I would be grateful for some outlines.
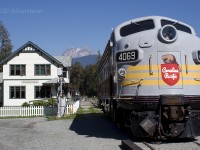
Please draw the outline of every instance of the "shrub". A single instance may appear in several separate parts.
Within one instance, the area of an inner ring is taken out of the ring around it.
[[[47,102],[46,102],[42,100],[37,100],[39,101],[34,101],[33,104],[35,106],[47,106]]]
[[[49,99],[47,100],[49,101],[40,100],[34,101],[33,104],[35,106],[52,106],[56,105],[56,100],[52,98],[51,98]]]
[[[49,101],[47,103],[48,107],[49,105],[54,106],[57,102],[55,99],[51,98],[47,100]]]
[[[31,105],[27,102],[24,102],[22,105],[22,107],[29,107]]]

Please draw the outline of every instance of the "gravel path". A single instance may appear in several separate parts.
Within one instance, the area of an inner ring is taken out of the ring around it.
[[[119,130],[116,125],[112,123],[109,119],[101,114],[86,114],[72,120],[63,120],[47,121],[46,118],[34,118],[26,119],[28,118],[5,119],[0,119],[0,149],[3,150],[103,150],[120,150],[121,140],[130,138],[130,135]]]

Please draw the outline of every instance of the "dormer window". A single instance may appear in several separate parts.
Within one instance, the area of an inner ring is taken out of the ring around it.
[[[26,74],[26,66],[24,65],[10,65],[10,75],[13,76],[25,76]]]

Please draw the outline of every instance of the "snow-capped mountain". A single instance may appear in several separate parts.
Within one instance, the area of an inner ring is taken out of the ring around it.
[[[73,58],[77,58],[89,55],[96,55],[96,54],[87,48],[72,48],[65,50],[63,54],[61,55],[64,56],[68,56]]]
[[[72,58],[72,64],[76,64],[74,63],[78,62],[84,67],[91,64],[95,64],[97,59],[97,54],[93,52],[87,48],[72,48],[65,50],[63,54],[61,55],[63,56],[67,56]]]

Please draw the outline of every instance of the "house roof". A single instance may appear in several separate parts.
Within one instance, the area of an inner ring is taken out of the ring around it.
[[[62,63],[64,67],[71,67],[72,59],[71,57],[67,56],[54,56],[56,59]]]
[[[5,64],[17,55],[22,52],[39,52],[41,54],[46,56],[52,60],[54,60],[52,61],[58,64],[58,65],[62,65],[62,63],[58,60],[46,52],[36,45],[30,41],[28,42],[22,46],[14,52],[8,57],[2,61],[0,63],[1,65]]]
[[[3,72],[0,72],[0,83],[3,83]]]
[[[46,84],[58,84],[59,82],[59,78],[57,77],[58,78],[54,78],[45,82],[41,83],[45,85]],[[64,77],[62,81],[64,83],[69,83],[69,81],[66,81]]]
[[[50,80],[43,83],[44,84],[57,84],[59,79],[60,78],[54,78]]]

